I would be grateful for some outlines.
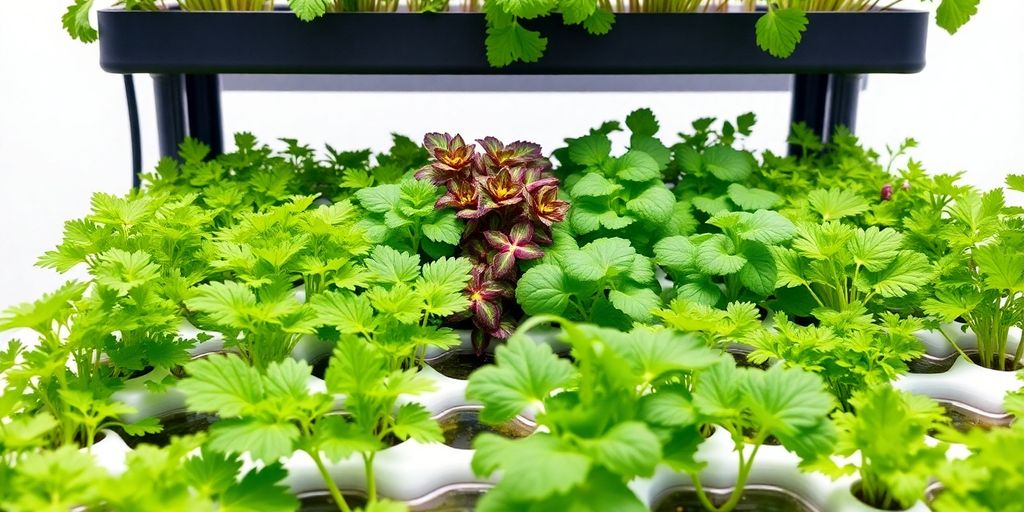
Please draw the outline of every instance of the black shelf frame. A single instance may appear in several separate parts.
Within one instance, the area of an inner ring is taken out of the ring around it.
[[[288,11],[258,12],[155,12],[108,9],[99,11],[101,68],[109,72],[123,74],[147,73],[153,76],[160,155],[176,157],[178,144],[188,135],[209,144],[213,155],[224,152],[220,74],[232,74],[574,75],[585,81],[589,75],[709,74],[793,74],[790,122],[804,122],[827,140],[836,125],[855,129],[859,93],[866,73],[917,73],[925,64],[928,12],[899,10],[853,13],[809,12],[809,24],[800,44],[788,59],[776,59],[755,45],[756,12],[699,13],[619,13],[612,31],[602,36],[590,36],[581,27],[565,26],[557,16],[525,22],[549,39],[546,55],[537,63],[517,63],[501,69],[488,66],[484,51],[485,21],[482,13],[332,13],[307,24]]]

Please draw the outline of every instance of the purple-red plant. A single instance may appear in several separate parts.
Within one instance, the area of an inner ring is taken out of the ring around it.
[[[436,201],[435,208],[454,208],[458,217],[467,221],[460,246],[463,254],[475,264],[472,278],[465,292],[471,303],[470,310],[474,324],[473,343],[477,350],[483,350],[492,338],[506,339],[514,329],[514,323],[504,316],[504,302],[513,298],[515,286],[519,276],[517,261],[541,258],[544,253],[542,247],[552,243],[551,226],[563,220],[570,205],[558,198],[558,180],[550,174],[551,163],[542,156],[540,146],[529,142],[516,142],[506,145],[492,136],[477,140],[482,153],[477,152],[477,144],[466,144],[460,135],[430,133],[425,136],[423,144],[432,157],[430,163],[416,173],[416,177],[446,188],[446,192]]]

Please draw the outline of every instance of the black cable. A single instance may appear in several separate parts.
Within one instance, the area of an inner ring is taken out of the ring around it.
[[[133,188],[138,189],[141,185],[142,160],[141,147],[141,139],[138,109],[133,76],[130,74],[123,75],[124,81],[125,93],[127,105],[131,140],[132,160],[132,184]]]

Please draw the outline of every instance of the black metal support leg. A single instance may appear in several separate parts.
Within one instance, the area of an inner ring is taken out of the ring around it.
[[[843,125],[851,132],[855,132],[859,95],[862,82],[862,75],[856,74],[836,74],[829,77],[828,133],[825,140],[830,140],[837,126]]]
[[[132,160],[132,184],[133,188],[139,188],[141,184],[142,161],[141,154],[141,138],[139,122],[138,107],[133,76],[130,73],[123,76],[129,123]]]
[[[809,74],[807,75],[794,75],[793,79],[790,127],[794,123],[803,122],[813,131],[824,136],[826,132],[828,91],[829,87],[829,76],[822,74]],[[801,147],[790,144],[788,153],[793,156],[801,151]]]
[[[183,140],[186,134],[186,117],[183,75],[178,74],[153,74],[153,79],[160,157],[169,156],[177,159],[178,146]]]
[[[223,153],[223,134],[220,97],[221,88],[219,75],[185,75],[185,88],[187,103],[188,135],[203,142],[211,148],[211,157]]]

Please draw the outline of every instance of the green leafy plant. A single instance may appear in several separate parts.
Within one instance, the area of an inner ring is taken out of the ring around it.
[[[369,509],[388,501],[377,498],[373,460],[390,436],[424,442],[440,441],[441,429],[423,406],[413,402],[398,405],[398,395],[413,395],[431,390],[433,384],[419,377],[414,370],[388,370],[388,358],[379,347],[356,337],[343,337],[337,344],[326,374],[326,392],[312,392],[306,387],[312,368],[307,364],[290,358],[270,363],[264,370],[257,370],[235,355],[209,357],[187,365],[189,376],[177,385],[185,394],[189,410],[219,414],[221,419],[211,428],[208,448],[225,453],[249,453],[253,459],[272,465],[300,450],[312,459],[340,510],[351,510],[325,463],[358,455],[364,461]],[[336,395],[344,395],[344,414],[332,413]]]
[[[516,291],[516,299],[526,313],[532,315],[548,314],[561,315],[572,320],[592,322],[602,325],[627,328],[634,322],[649,322],[653,317],[651,312],[661,305],[651,259],[637,253],[627,240],[619,238],[602,238],[578,248],[571,237],[558,238],[554,248],[537,265],[526,271],[520,279]]]
[[[279,278],[257,286],[237,281],[217,281],[198,286],[193,297],[185,301],[189,308],[199,314],[200,326],[219,332],[223,335],[226,348],[236,350],[244,360],[257,368],[264,369],[271,363],[288,358],[301,337],[313,333],[318,324],[316,317],[309,305],[301,302],[296,298],[290,282]]]
[[[836,221],[818,223],[805,223],[798,225],[792,248],[770,246],[778,271],[777,287],[800,287],[808,293],[818,307],[838,311],[855,310],[863,306],[870,311],[881,309],[889,301],[902,298],[917,291],[930,282],[933,272],[927,258],[918,252],[903,249],[903,236],[894,229],[858,228]],[[788,308],[792,305],[781,301],[782,308],[795,314],[807,312]]]
[[[298,196],[281,205],[269,207],[260,212],[242,212],[234,224],[223,228],[214,233],[206,252],[210,267],[254,287],[284,277],[290,280],[301,281],[307,298],[330,288],[352,289],[363,284],[364,271],[359,262],[369,249],[366,232],[360,223],[364,218],[360,210],[347,200],[311,208],[315,196]]]
[[[697,374],[692,393],[692,409],[683,409],[697,425],[717,425],[727,431],[735,444],[739,470],[735,487],[727,501],[720,506],[714,506],[700,482],[700,474],[703,464],[688,460],[684,461],[670,460],[666,462],[672,467],[690,474],[702,505],[709,511],[726,512],[732,510],[739,502],[758,451],[769,436],[774,436],[783,447],[799,456],[805,464],[811,464],[830,455],[836,439],[835,429],[827,417],[834,407],[834,401],[826,390],[820,376],[795,368],[787,368],[777,364],[766,370],[751,368],[737,368],[732,358],[724,355],[716,365]]]
[[[582,243],[604,237],[615,236],[628,239],[636,248],[646,254],[650,254],[650,248],[659,238],[683,233],[692,223],[687,205],[678,205],[675,196],[662,180],[662,171],[666,169],[670,156],[668,149],[656,138],[658,124],[650,110],[643,109],[631,113],[626,122],[632,133],[630,149],[621,156],[613,157],[609,134],[619,129],[617,123],[606,123],[586,136],[567,140],[567,147],[556,151],[555,155],[562,164],[556,171],[564,180],[572,205],[567,218],[569,226]]]
[[[752,153],[735,147],[740,139],[751,134],[757,118],[751,112],[737,117],[734,121],[723,121],[715,129],[716,118],[709,117],[698,119],[692,123],[692,133],[679,133],[682,141],[672,146],[672,158],[664,174],[666,181],[672,183],[676,196],[691,203],[696,210],[711,215],[725,211],[768,209],[775,207],[784,199],[772,191],[755,186],[754,178],[758,177],[759,165]]]
[[[708,346],[724,350],[731,344],[744,339],[749,334],[761,330],[762,325],[759,311],[752,302],[731,302],[723,310],[701,303],[678,298],[671,301],[668,307],[655,311],[654,315],[667,326],[678,331],[695,334],[703,338]]]
[[[766,12],[758,19],[756,26],[757,43],[759,47],[773,56],[783,58],[790,56],[796,48],[808,23],[806,12],[819,11],[865,11],[878,9],[878,2],[871,0],[770,0],[763,2],[756,0],[744,0],[745,8],[752,10],[763,3],[767,6]],[[980,0],[940,0],[936,15],[936,24],[952,35],[975,14]],[[896,0],[885,5],[882,9],[889,9],[902,1]]]
[[[428,347],[449,348],[460,343],[459,335],[450,328],[438,326],[442,319],[465,312],[470,304],[463,292],[470,279],[472,264],[466,258],[443,258],[420,266],[419,256],[399,252],[387,246],[376,246],[366,261],[368,288],[358,295],[347,291],[329,291],[315,297],[310,302],[320,324],[331,327],[343,338],[352,337],[375,346],[379,352],[387,357],[389,371],[420,366]]]
[[[153,172],[142,175],[147,192],[164,192],[170,194],[196,193],[200,205],[215,213],[217,226],[231,225],[239,213],[259,210],[288,202],[294,195],[318,197],[318,203],[342,201],[351,197],[356,190],[382,184],[397,183],[404,176],[426,163],[427,153],[407,137],[393,133],[391,149],[372,158],[371,150],[339,151],[327,144],[325,157],[294,139],[281,139],[287,146],[282,150],[276,150],[266,144],[261,144],[251,133],[241,132],[234,135],[236,150],[212,157],[209,146],[187,137],[179,147],[179,160],[164,157]]]
[[[692,459],[702,438],[696,428],[675,429],[686,416],[687,396],[675,392],[681,382],[688,382],[692,373],[716,362],[717,355],[694,338],[667,331],[634,330],[629,333],[574,323],[563,318],[544,316],[526,320],[508,342],[496,349],[497,365],[484,367],[472,374],[466,396],[484,403],[480,420],[497,424],[510,420],[525,409],[535,410],[537,422],[545,429],[523,439],[512,440],[485,433],[474,439],[473,471],[484,476],[501,471],[501,481],[477,504],[477,510],[593,510],[642,511],[647,509],[626,485],[634,477],[651,475],[664,456]],[[558,321],[572,350],[576,366],[554,355],[548,345],[533,342],[526,333],[536,324]]]
[[[506,145],[494,137],[488,137],[477,141],[484,150],[484,155],[476,154],[474,145],[467,145],[460,135],[433,133],[425,135],[424,146],[434,156],[430,164],[417,172],[416,177],[445,187],[447,191],[434,205],[438,208],[452,208],[457,210],[456,216],[467,221],[460,246],[461,251],[473,262],[472,280],[466,290],[474,324],[473,343],[477,350],[483,350],[492,339],[506,339],[515,325],[504,313],[506,299],[511,298],[519,276],[518,261],[540,259],[544,254],[542,247],[552,243],[551,227],[564,219],[569,204],[558,198],[558,180],[550,174],[550,162],[541,156],[541,147],[535,144],[521,141]]]
[[[463,227],[453,212],[436,209],[434,204],[442,194],[442,189],[430,183],[409,177],[396,184],[385,184],[359,190],[355,195],[357,203],[367,211],[366,218],[360,222],[370,243],[387,245],[399,250],[418,254],[423,253],[434,258],[452,255],[461,238]]]
[[[821,376],[843,410],[852,411],[851,399],[854,393],[876,386],[884,385],[909,370],[906,364],[923,354],[923,347],[914,334],[923,327],[923,322],[915,318],[902,318],[890,312],[882,312],[876,321],[868,315],[856,311],[849,314],[830,312],[824,315],[820,326],[799,326],[780,315],[774,316],[771,328],[761,328],[747,332],[740,340],[755,348],[748,357],[749,361],[760,364],[774,359],[786,366],[798,367]]]
[[[240,456],[217,453],[203,446],[204,437],[200,436],[173,437],[168,446],[163,448],[142,444],[126,455],[124,472],[120,476],[102,479],[101,492],[105,508],[112,510],[135,510],[140,512],[175,511],[207,511],[258,510],[268,512],[292,512],[298,507],[298,501],[283,482],[287,472],[280,462],[269,463],[261,467],[246,467],[243,472],[243,460]]]
[[[762,300],[773,292],[779,276],[772,250],[779,249],[796,234],[796,227],[783,216],[771,210],[758,210],[754,212],[722,212],[712,216],[706,224],[719,228],[721,232],[662,238],[654,247],[655,262],[673,278],[676,295],[686,300],[709,305],[714,305],[743,300]]]
[[[945,427],[948,421],[941,406],[929,398],[896,390],[888,385],[879,385],[856,393],[850,402],[856,412],[840,412],[835,415],[835,422],[840,434],[835,454],[847,457],[859,451],[861,459],[849,459],[838,463],[832,459],[821,459],[814,467],[836,477],[857,472],[861,478],[852,490],[859,499],[868,505],[888,510],[906,509],[922,498],[931,477],[945,463],[947,446],[942,443],[931,444],[925,441],[929,431]]]
[[[16,306],[6,311],[0,321],[0,332],[16,328],[32,329],[38,336],[38,342],[29,350],[17,340],[11,341],[3,354],[4,399],[0,405],[0,414],[10,422],[9,428],[24,428],[22,443],[32,444],[38,436],[47,439],[46,445],[53,447],[81,445],[90,449],[102,428],[120,427],[131,436],[162,430],[153,417],[130,425],[123,422],[119,417],[136,412],[134,408],[111,398],[126,376],[124,369],[102,362],[100,358],[106,349],[113,351],[117,348],[108,318],[108,312],[94,301],[83,297],[87,287],[86,283],[71,281],[33,303]],[[182,360],[184,349],[176,340],[157,339],[139,350],[149,349],[150,363],[171,365]]]
[[[56,449],[32,452],[14,461],[8,456],[0,464],[0,473],[4,479],[4,485],[0,486],[0,507],[9,512],[61,512],[83,506],[96,507],[102,503],[102,495],[98,485],[105,476],[104,470],[98,467],[91,454],[80,451],[71,444]]]
[[[935,283],[933,296],[925,300],[923,306],[926,312],[945,322],[960,319],[977,335],[978,362],[987,367],[996,369],[1011,369],[1020,367],[1024,344],[1018,346],[1009,368],[1006,361],[1009,331],[1011,327],[1024,325],[1024,257],[1019,250],[1024,240],[1024,232],[1008,217],[1014,210],[1007,209],[1001,190],[997,189],[983,195],[972,193],[965,194],[947,208],[949,217],[943,238],[948,244],[949,252],[939,263],[939,276]],[[963,349],[951,338],[950,343],[966,357]]]
[[[1015,421],[1007,428],[984,429],[976,428],[964,434],[953,434],[950,440],[964,444],[970,449],[970,455],[961,460],[952,460],[941,468],[937,477],[944,487],[931,505],[937,512],[995,512],[1012,509],[1021,506],[1016,496],[1024,482],[1024,477],[1019,470],[1024,452],[1019,448],[1024,447],[1024,424]],[[1019,418],[1024,412],[1024,394],[1019,392],[1006,395],[1006,409]]]
[[[203,256],[203,243],[214,223],[214,214],[202,207],[199,196],[192,194],[145,193],[121,197],[98,192],[91,198],[91,212],[83,218],[65,222],[63,240],[55,249],[48,251],[37,260],[37,266],[55,269],[63,274],[83,264],[93,277],[96,284],[105,289],[100,294],[115,294],[109,300],[122,308],[135,308],[129,316],[147,314],[146,310],[159,311],[180,308],[189,288],[207,278],[209,269]],[[161,324],[150,317],[149,324]]]

